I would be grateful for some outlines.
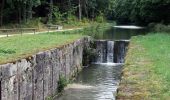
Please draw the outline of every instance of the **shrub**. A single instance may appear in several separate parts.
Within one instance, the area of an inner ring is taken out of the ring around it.
[[[105,19],[103,15],[100,15],[96,17],[95,20],[97,22],[102,23],[106,20]]]
[[[105,18],[103,13],[101,12],[99,12],[99,15],[95,17],[95,19],[94,20],[99,23],[101,23],[105,22],[105,19],[107,18]]]
[[[82,23],[89,23],[89,19],[88,19],[84,17],[83,19],[82,17],[82,21],[81,19]]]
[[[159,23],[158,24],[154,23],[150,23],[148,26],[151,31],[158,32],[166,32],[170,33],[170,25],[166,25]]]

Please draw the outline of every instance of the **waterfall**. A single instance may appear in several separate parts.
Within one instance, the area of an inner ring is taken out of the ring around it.
[[[124,60],[127,49],[127,48],[129,41],[122,40],[120,41],[111,41],[101,40],[97,40],[99,41],[95,41],[95,48],[97,53],[96,58],[96,60],[93,60],[97,63],[124,63],[125,60]]]
[[[96,41],[96,45],[97,57],[96,56],[97,60],[96,62],[99,63],[106,63],[107,58],[106,60],[107,56],[107,48],[106,50],[107,46],[107,41],[101,40],[100,41]]]
[[[114,41],[107,41],[107,63],[113,63],[114,59]]]
[[[127,49],[129,42],[130,41],[123,40],[121,41],[115,41],[115,45],[114,52],[115,56],[114,54],[114,62],[119,63],[124,63],[125,62],[125,58]]]

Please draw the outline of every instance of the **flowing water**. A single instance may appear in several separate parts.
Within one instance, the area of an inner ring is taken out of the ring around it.
[[[107,63],[113,63],[114,59],[114,41],[107,41]]]
[[[98,33],[93,33],[92,36],[96,39],[95,44],[95,48],[97,52],[97,56],[94,63],[90,65],[90,66],[83,69],[76,78],[76,79],[71,85],[70,83],[61,96],[57,97],[56,100],[115,100],[116,98],[116,93],[120,80],[121,76],[121,72],[124,61],[124,58],[126,53],[129,40],[131,36],[145,34],[145,31],[140,29],[141,30],[137,30],[127,29],[127,26],[126,29],[121,29],[113,28],[101,31],[96,32]]]
[[[89,67],[83,69],[83,70],[78,76],[75,82],[69,86],[68,87],[61,97],[58,99],[56,100],[115,100],[115,98],[117,87],[119,83],[120,78],[120,74],[122,67],[122,65],[121,64],[117,65],[116,64],[114,65],[92,65]]]

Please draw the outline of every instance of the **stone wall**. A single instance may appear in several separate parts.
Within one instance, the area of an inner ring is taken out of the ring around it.
[[[66,79],[69,79],[74,75],[80,70],[82,69],[82,65],[83,53],[84,48],[89,45],[90,39],[89,37],[85,37],[87,38],[80,39],[72,43],[65,45],[61,47],[42,52],[40,52],[25,59],[22,59],[18,61],[12,63],[8,63],[3,65],[0,65],[0,87],[1,93],[0,91],[1,100],[45,100],[46,97],[56,94],[58,85],[59,77],[61,75],[66,77]]]

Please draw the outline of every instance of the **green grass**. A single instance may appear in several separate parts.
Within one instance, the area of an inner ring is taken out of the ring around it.
[[[128,53],[127,54],[125,67],[123,71],[123,76],[121,84],[119,90],[118,97],[119,99],[142,100],[169,100],[170,98],[170,62],[170,35],[161,33],[162,34],[156,33],[158,34],[151,34],[144,36],[133,37],[130,44]]]
[[[11,62],[24,57],[27,57],[40,51],[43,51],[52,48],[59,47],[65,44],[67,44],[76,40],[83,37],[83,35],[79,34],[66,34],[64,33],[69,33],[71,32],[60,32],[62,33],[56,32],[58,33],[48,33],[33,35],[15,36],[10,37],[6,38],[0,38],[0,63],[3,64],[1,63]],[[76,31],[72,31],[71,33],[72,33]]]
[[[106,29],[102,26],[109,27],[113,25],[113,23],[94,23],[90,25],[85,27],[81,30],[77,30],[61,32],[53,33],[48,33],[33,35],[27,35],[19,36],[21,35],[5,38],[0,38],[0,64],[10,62],[12,62],[22,58],[30,56],[33,54],[38,53],[36,52],[47,50],[51,48],[58,47],[71,42],[84,36],[95,34],[99,33],[98,30],[104,30]]]

